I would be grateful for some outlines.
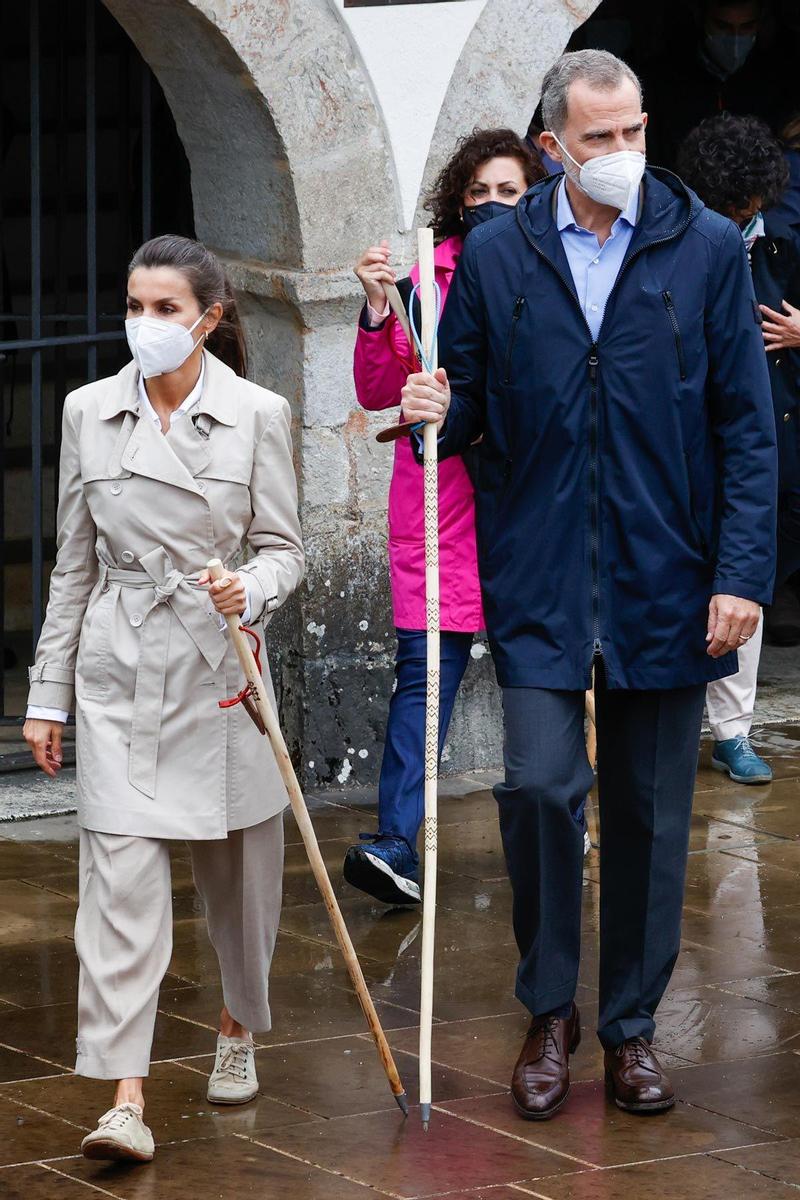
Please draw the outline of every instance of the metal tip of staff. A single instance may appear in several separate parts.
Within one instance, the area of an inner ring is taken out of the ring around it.
[[[431,1108],[430,1103],[421,1103],[420,1110],[423,1127],[424,1132],[428,1132],[430,1122]]]
[[[409,1114],[409,1109],[406,1092],[403,1091],[394,1097],[404,1116],[407,1118]]]

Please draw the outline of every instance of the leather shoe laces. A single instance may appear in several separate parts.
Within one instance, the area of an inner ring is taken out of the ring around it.
[[[529,1028],[528,1037],[533,1038],[539,1037],[540,1043],[536,1055],[531,1061],[539,1061],[546,1057],[550,1057],[552,1061],[561,1062],[555,1037],[555,1033],[558,1027],[559,1017],[551,1016],[543,1019],[534,1020]],[[549,1048],[553,1051],[553,1055],[548,1055]]]
[[[617,1055],[622,1058],[628,1053],[638,1067],[650,1070],[656,1073],[650,1064],[649,1060],[651,1056],[651,1049],[648,1043],[642,1038],[633,1038],[621,1044],[617,1049]]]

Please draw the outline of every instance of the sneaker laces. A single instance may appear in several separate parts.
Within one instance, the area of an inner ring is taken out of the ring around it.
[[[221,1057],[218,1069],[220,1073],[228,1073],[242,1080],[246,1080],[247,1074],[248,1055],[253,1049],[251,1044],[244,1042],[230,1044],[226,1046]]]
[[[748,736],[742,735],[735,739],[734,750],[739,753],[745,758],[749,760],[760,761],[759,757],[753,748]]]
[[[140,1106],[132,1102],[126,1102],[113,1108],[101,1116],[98,1121],[98,1127],[113,1132],[121,1129],[129,1122],[131,1115],[141,1119],[143,1111]]]

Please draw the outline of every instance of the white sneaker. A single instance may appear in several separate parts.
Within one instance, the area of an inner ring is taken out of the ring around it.
[[[253,1042],[251,1038],[230,1038],[218,1034],[215,1067],[209,1079],[207,1098],[211,1103],[226,1104],[243,1104],[253,1099],[258,1093],[258,1081],[255,1067]]]
[[[142,1122],[143,1110],[138,1104],[127,1102],[111,1109],[99,1118],[97,1129],[84,1138],[81,1144],[82,1154],[89,1159],[112,1160],[128,1160],[148,1162],[154,1158],[154,1142],[151,1130]]]

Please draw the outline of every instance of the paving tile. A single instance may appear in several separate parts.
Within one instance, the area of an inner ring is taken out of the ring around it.
[[[313,904],[319,902],[320,891],[309,866],[305,847],[301,842],[286,846],[284,864],[283,909],[296,904]],[[320,850],[328,871],[334,891],[340,902],[352,899],[359,894],[343,880],[341,870],[345,854],[353,839],[345,838],[320,840]]]
[[[796,879],[800,870],[800,845],[797,841],[786,839],[771,839],[757,845],[726,848],[726,852],[749,861],[779,868],[793,873]]]
[[[70,1070],[74,1067],[77,1018],[75,1003],[68,1003],[14,1010],[5,1016],[0,1031],[0,1039],[8,1045],[29,1055],[37,1055],[58,1065],[64,1070]],[[160,1011],[157,1017],[151,1061],[208,1053],[214,1050],[216,1034],[215,1028],[210,1029],[188,1020],[183,1020]]]
[[[74,870],[73,860],[67,855],[58,853],[57,849],[36,844],[17,842],[0,836],[0,880],[30,878],[70,869]]]
[[[795,1138],[777,1143],[761,1146],[753,1146],[736,1150],[717,1149],[714,1156],[728,1162],[733,1163],[747,1170],[796,1187],[800,1187],[800,1139]]]
[[[562,1154],[573,1161],[572,1171],[587,1166],[609,1167],[649,1159],[667,1158],[677,1153],[709,1152],[767,1140],[776,1145],[783,1145],[777,1138],[737,1121],[695,1108],[679,1100],[673,1109],[657,1118],[637,1118],[623,1112],[607,1099],[603,1082],[573,1082],[568,1101],[556,1118],[545,1125],[521,1120],[507,1093],[477,1098],[446,1102],[439,1106],[463,1119]]]
[[[800,1014],[800,974],[785,974],[787,975],[772,976],[732,981],[718,986],[728,992],[783,1009],[794,1014]]]
[[[172,1063],[155,1063],[146,1084],[146,1118],[157,1144],[192,1138],[226,1137],[235,1134],[247,1135],[264,1130],[308,1122],[313,1119],[305,1112],[260,1095],[254,1102],[240,1106],[210,1105],[206,1099],[207,1074]],[[44,1081],[10,1084],[2,1090],[2,1096],[11,1101],[23,1102],[55,1117],[68,1113],[72,1122],[93,1129],[98,1118],[111,1105],[114,1083],[74,1076],[62,1076]]]
[[[800,1137],[800,1055],[788,1051],[746,1060],[696,1066],[670,1072],[678,1095],[686,1102],[763,1130],[786,1137]]]
[[[781,907],[798,903],[798,894],[793,879],[788,878],[786,870],[762,861],[754,861],[734,853],[716,851],[705,854],[690,855],[687,868],[685,902],[687,909],[725,922],[736,921],[741,911],[760,911],[765,907]]]
[[[321,1117],[331,1117],[386,1110],[402,1119],[388,1085],[373,1042],[354,1036],[309,1044],[270,1047],[256,1051],[257,1070],[262,1091],[264,1095]],[[462,1070],[440,1067],[434,1070],[433,1094],[444,1099],[479,1094],[487,1090],[486,1082]],[[397,1053],[394,1058],[412,1104],[417,1093],[418,1061],[409,1054]],[[209,1058],[187,1060],[187,1065],[208,1071],[213,1060]]]
[[[523,1197],[526,1189],[544,1200],[627,1200],[661,1200],[669,1195],[683,1200],[705,1200],[728,1197],[752,1197],[756,1200],[796,1200],[796,1190],[754,1174],[744,1176],[740,1168],[711,1156],[694,1155],[675,1159],[610,1169],[601,1173],[590,1171],[551,1180],[522,1183]]]
[[[352,988],[332,987],[329,978],[317,975],[275,976],[270,981],[269,991],[273,1028],[269,1033],[259,1033],[257,1039],[260,1046],[360,1034],[365,1028],[365,1019]],[[173,991],[162,991],[159,1003],[160,1011],[216,1029],[222,1002],[221,989],[210,985],[206,987],[186,987]],[[377,1000],[376,1006],[382,1025],[386,1030],[414,1024],[418,1015],[394,1005]]]
[[[231,1137],[189,1141],[160,1147],[152,1164],[132,1168],[80,1159],[57,1165],[70,1175],[108,1191],[120,1200],[185,1200],[189,1197],[225,1200],[244,1195],[259,1200],[288,1197],[292,1200],[368,1200],[386,1194],[379,1190],[371,1190],[338,1175],[320,1170],[301,1158],[289,1158],[255,1142],[235,1135]],[[97,1191],[90,1194],[98,1199]]]
[[[522,1178],[547,1177],[572,1168],[572,1164],[544,1149],[459,1120],[447,1112],[434,1111],[428,1133],[423,1132],[417,1110],[413,1109],[407,1121],[398,1122],[391,1113],[377,1113],[358,1118],[332,1120],[302,1128],[281,1130],[267,1139],[268,1144],[303,1156],[329,1169],[345,1171],[367,1185],[381,1187],[400,1197],[420,1197],[513,1182]]]
[[[4,1085],[11,1081],[61,1074],[67,1068],[0,1044],[0,1085]],[[58,1053],[63,1054],[62,1048],[58,1047]]]
[[[50,1169],[44,1166],[35,1165],[22,1167],[12,1167],[0,1169],[0,1195],[5,1200],[99,1200],[102,1194],[85,1184],[61,1173],[62,1168]]]
[[[74,928],[76,906],[71,900],[18,880],[7,879],[0,882],[0,946],[46,940],[59,935],[70,936]]]
[[[770,1004],[708,987],[690,991],[674,991],[662,1001],[657,1014],[659,1046],[688,1061],[702,1063],[748,1058],[800,1044],[800,1016]]]
[[[714,792],[697,795],[695,803],[695,812],[703,813],[713,808],[714,815],[717,819],[784,838],[795,839],[800,838],[796,812],[797,778],[780,780],[762,788],[751,785],[737,785],[737,790],[729,792]]]
[[[4,1088],[0,1088],[0,1166],[17,1163],[26,1163],[46,1157],[53,1158],[78,1153],[81,1140],[87,1130],[63,1115],[56,1117],[37,1110],[7,1096]],[[2,1173],[0,1173],[0,1195],[2,1195]]]
[[[170,972],[184,980],[197,984],[219,984],[219,968],[216,954],[209,940],[204,920],[175,921],[173,936],[173,953],[170,965]],[[281,933],[278,938],[270,974],[273,979],[284,975],[294,976],[311,972],[344,972],[343,960],[338,947],[285,933]]]
[[[77,995],[78,964],[73,940],[66,937],[51,937],[17,945],[0,945],[0,998],[19,1005],[43,1005],[68,1000],[74,1001]]]
[[[419,959],[421,950],[422,913],[420,909],[393,909],[356,899],[342,903],[342,911],[357,953],[379,962],[394,961],[403,954]],[[513,943],[514,937],[510,922],[498,922],[485,918],[481,920],[437,904],[436,925],[436,958],[458,949],[474,952],[489,946]],[[324,904],[288,907],[282,914],[281,929],[321,943],[326,942],[336,948],[337,944]]]

